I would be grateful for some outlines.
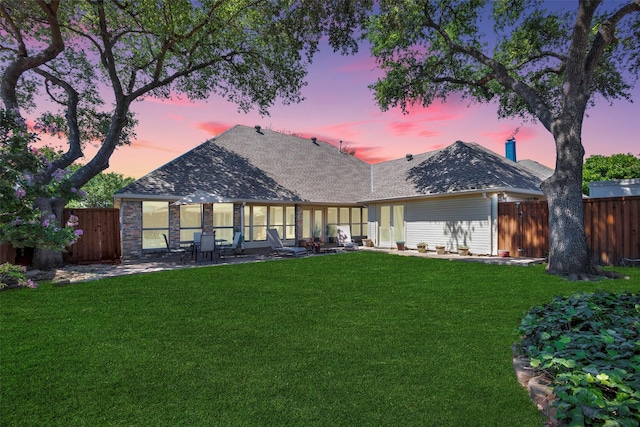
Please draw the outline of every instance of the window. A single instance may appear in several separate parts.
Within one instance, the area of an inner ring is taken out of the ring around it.
[[[269,209],[269,227],[267,228],[272,228],[277,230],[279,236],[283,239],[285,238],[284,229],[284,208],[281,206],[271,206]]]
[[[223,239],[230,243],[233,241],[234,232],[233,211],[234,203],[215,203],[213,206],[213,229],[216,233],[216,239]]]
[[[341,207],[340,209],[340,213],[339,224],[342,225],[350,225],[350,217],[349,213],[350,209],[347,207]]]
[[[142,249],[157,249],[167,247],[162,234],[169,236],[169,202],[162,202],[142,201]]]
[[[252,206],[251,223],[251,241],[265,241],[267,237],[266,238],[267,223],[267,213],[268,211],[266,206]]]
[[[285,239],[295,239],[295,229],[296,225],[295,214],[295,206],[286,206],[285,209]]]
[[[361,236],[362,230],[361,212],[361,208],[352,208],[351,211],[351,218],[352,222],[351,231],[352,236]]]
[[[314,209],[313,230],[313,237],[317,237],[322,238],[323,236],[323,210],[319,209]]]
[[[352,236],[357,236],[368,237],[368,208],[364,207],[363,208],[355,207],[351,208]]]
[[[337,237],[338,213],[338,208],[334,207],[328,207],[327,210],[327,238],[330,239]]]
[[[308,239],[312,236],[311,217],[311,210],[306,209],[304,210],[303,211],[303,223],[302,238],[304,239]]]
[[[190,241],[194,240],[194,233],[198,232],[202,232],[203,212],[203,205],[200,204],[196,205],[180,205],[180,241]]]

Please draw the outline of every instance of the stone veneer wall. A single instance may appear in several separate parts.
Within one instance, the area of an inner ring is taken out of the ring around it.
[[[297,245],[303,238],[303,207],[297,203],[295,206],[295,240]]]

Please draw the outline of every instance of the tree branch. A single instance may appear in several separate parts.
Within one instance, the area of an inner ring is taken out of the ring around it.
[[[14,35],[19,45],[19,53],[4,71],[2,81],[0,85],[0,93],[6,109],[18,112],[19,108],[16,91],[18,81],[22,74],[27,71],[46,63],[54,58],[64,50],[64,41],[61,34],[57,14],[58,8],[60,4],[60,0],[52,0],[48,2],[44,0],[37,0],[37,4],[44,13],[49,24],[51,39],[50,44],[41,51],[35,55],[30,56],[26,48],[20,29],[11,18],[9,11],[0,3],[0,10],[3,18],[9,22],[11,27],[15,31]]]
[[[514,92],[524,99],[536,116],[545,127],[550,130],[553,115],[549,107],[544,100],[535,90],[525,83],[510,76],[508,72],[508,68],[503,64],[496,60],[487,56],[475,48],[460,44],[451,39],[444,29],[434,21],[428,9],[428,5],[426,3],[423,9],[425,20],[425,25],[438,33],[453,52],[457,52],[475,60],[493,70],[494,80],[504,87]]]
[[[635,12],[640,14],[640,0],[634,0],[616,11],[601,25],[589,51],[586,59],[585,68],[585,72],[590,81],[594,74],[595,70],[607,47],[615,42],[615,33],[616,27],[621,20],[628,15]]]
[[[69,148],[60,158],[53,161],[51,166],[47,172],[50,181],[51,173],[59,168],[63,169],[69,166],[77,159],[83,156],[81,145],[77,111],[79,102],[79,94],[70,84],[50,73],[40,68],[36,68],[32,71],[42,76],[48,81],[60,87],[67,93],[66,112],[66,119],[69,130]]]

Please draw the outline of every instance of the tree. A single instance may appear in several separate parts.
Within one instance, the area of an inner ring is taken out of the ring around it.
[[[167,98],[181,94],[190,99],[204,99],[213,94],[236,103],[240,110],[246,111],[255,106],[264,115],[277,98],[286,103],[300,102],[307,67],[316,51],[320,37],[327,33],[332,45],[346,53],[358,48],[347,27],[341,25],[359,14],[350,3],[337,0],[308,0],[302,4],[285,0],[142,0],[131,2],[116,0],[82,0],[63,2],[59,0],[3,0],[0,4],[0,51],[2,55],[2,76],[0,95],[7,110],[17,111],[33,109],[36,90],[42,87],[51,100],[60,107],[60,111],[43,113],[40,122],[42,129],[67,135],[67,151],[36,177],[39,184],[46,185],[53,171],[66,168],[83,155],[83,147],[88,141],[101,145],[95,156],[68,178],[73,188],[81,188],[93,177],[108,167],[110,157],[116,148],[128,143],[135,125],[131,109],[132,103],[146,97]],[[59,218],[66,201],[63,196],[36,199],[35,205],[45,214],[52,214]],[[35,248],[34,263],[42,269],[62,264],[62,256]],[[98,84],[110,89],[110,108],[97,89]]]
[[[35,185],[33,177],[49,160],[31,146],[37,135],[25,131],[21,117],[0,109],[0,192],[0,243],[9,243],[15,248],[32,247],[37,246],[61,252],[68,246],[74,243],[82,233],[82,230],[76,230],[77,217],[71,216],[62,228],[49,217],[41,218],[40,212],[33,209],[33,203],[36,198],[45,196],[54,192],[64,192],[66,184],[63,174],[56,174],[57,178],[46,187]],[[34,287],[34,282],[27,280],[21,267],[6,263],[0,265],[0,290],[9,282]]]
[[[554,137],[556,148],[556,166],[554,174],[541,185],[549,206],[550,252],[548,272],[575,277],[597,273],[597,269],[592,263],[584,231],[581,184],[584,151],[581,139],[585,111],[599,96],[610,102],[619,98],[630,99],[629,90],[635,82],[640,64],[640,0],[606,3],[599,0],[581,0],[576,3],[547,3],[543,1],[499,0],[488,2],[477,0],[452,1],[382,0],[366,31],[379,66],[386,72],[373,86],[378,104],[384,109],[416,103],[427,106],[437,99],[444,99],[455,92],[466,98],[484,103],[497,100],[499,117],[518,116],[539,121]],[[493,33],[493,37],[483,37],[484,30]],[[574,10],[561,10],[570,5]],[[551,5],[555,11],[545,10]]]
[[[610,156],[594,155],[586,159],[583,168],[583,173],[582,190],[584,194],[589,195],[589,183],[596,181],[603,181],[621,179],[627,179],[640,178],[640,157],[636,157],[630,154],[615,154]]]
[[[82,193],[80,200],[71,200],[66,207],[71,208],[113,208],[113,196],[116,192],[135,181],[135,179],[130,177],[124,178],[123,174],[101,172],[89,180],[90,181],[81,188]]]

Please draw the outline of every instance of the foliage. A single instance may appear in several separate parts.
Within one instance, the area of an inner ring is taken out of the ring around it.
[[[255,1],[251,0],[186,0],[96,1],[41,1],[3,0],[0,4],[0,70],[2,74],[0,94],[6,109],[38,114],[37,126],[44,131],[60,136],[67,141],[66,151],[40,176],[43,181],[49,180],[52,172],[65,169],[82,156],[84,148],[89,142],[99,147],[94,157],[68,177],[72,187],[81,188],[93,177],[108,167],[110,158],[117,147],[127,144],[135,137],[134,129],[137,122],[132,113],[132,103],[150,97],[165,99],[182,96],[192,100],[203,100],[215,95],[234,103],[243,111],[256,107],[261,114],[267,114],[270,106],[278,99],[286,104],[301,101],[307,69],[322,37],[327,35],[331,45],[345,53],[358,50],[346,22],[361,14],[350,3],[339,0],[310,0],[303,3],[286,0]],[[43,251],[35,251],[33,263],[47,268],[63,261]],[[66,201],[63,195],[55,195],[42,209],[59,215]],[[41,96],[45,96],[58,110],[48,112]]]
[[[640,157],[636,157],[630,154],[614,154],[610,156],[594,155],[587,158],[583,167],[583,175],[582,190],[584,194],[589,195],[589,183],[596,181],[606,181],[611,180],[640,178]]]
[[[521,349],[524,355],[531,358],[531,365],[536,369],[548,372],[553,377],[552,388],[557,398],[553,405],[557,408],[556,418],[572,425],[601,425],[638,426],[640,415],[640,294],[625,292],[619,294],[601,291],[594,293],[579,293],[566,298],[557,296],[551,303],[531,309],[522,321],[519,330],[522,335]]]
[[[357,50],[357,45],[342,21],[358,16],[360,12],[341,1],[312,0],[302,5],[285,0],[258,2],[247,0],[203,0],[192,2],[181,0],[122,2],[111,0],[96,2],[41,2],[25,7],[22,0],[6,0],[0,3],[2,96],[6,108],[38,112],[38,128],[67,139],[68,149],[55,165],[65,169],[83,155],[82,149],[88,142],[101,146],[94,158],[70,176],[75,187],[82,187],[95,175],[108,166],[108,160],[117,147],[128,143],[133,138],[136,121],[131,110],[132,102],[150,97],[165,99],[183,95],[192,101],[206,99],[212,95],[219,96],[238,105],[239,110],[247,111],[255,107],[264,115],[276,100],[288,103],[301,101],[306,70],[318,48],[319,39],[327,34],[331,45],[345,53]],[[38,95],[46,95],[59,110],[47,112]]]
[[[550,3],[538,0],[452,1],[385,0],[380,2],[364,32],[372,45],[372,52],[384,74],[371,87],[375,92],[376,100],[383,110],[398,106],[407,113],[409,105],[430,106],[434,101],[456,95],[474,102],[497,102],[499,117],[517,117],[539,121],[553,136],[556,146],[556,171],[540,185],[549,204],[550,243],[549,272],[559,274],[571,273],[588,275],[596,273],[591,261],[583,221],[566,221],[567,217],[582,218],[582,168],[584,152],[581,137],[585,111],[599,96],[610,102],[620,99],[629,100],[640,68],[640,46],[637,42],[640,5],[637,1],[615,2],[587,1]]]
[[[0,290],[13,283],[17,284],[19,286],[23,286],[31,288],[36,288],[37,284],[31,279],[26,279],[25,272],[26,274],[26,267],[14,265],[9,263],[0,264]]]
[[[113,195],[118,191],[136,180],[130,177],[125,178],[122,174],[110,172],[101,172],[95,176],[86,184],[81,189],[84,193],[81,199],[71,201],[66,205],[70,208],[113,208]]]
[[[68,173],[59,169],[53,172],[53,181],[44,186],[40,184],[37,177],[47,167],[48,161],[38,150],[32,149],[31,145],[35,140],[35,135],[25,131],[18,116],[4,110],[0,110],[0,162],[3,166],[0,178],[0,242],[10,242],[14,248],[31,247],[48,248],[62,251],[67,246],[74,243],[82,233],[82,230],[76,230],[77,217],[70,218],[65,225],[61,225],[55,216],[42,217],[40,212],[34,208],[34,200],[39,197],[68,193],[70,199],[76,191],[65,178]]]

